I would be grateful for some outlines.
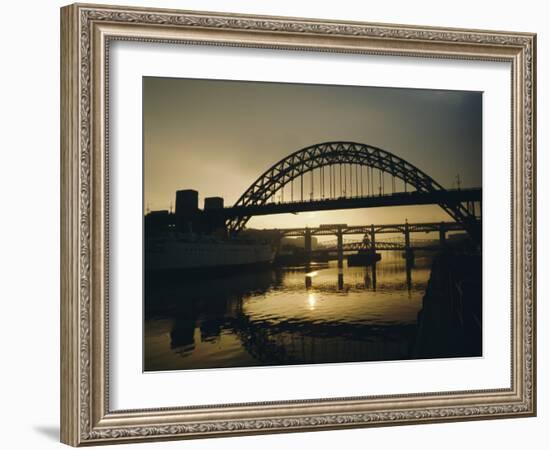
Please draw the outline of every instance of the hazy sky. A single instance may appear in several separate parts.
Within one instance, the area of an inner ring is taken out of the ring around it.
[[[144,143],[144,209],[167,209],[175,202],[175,190],[192,188],[199,191],[200,205],[206,196],[223,196],[227,206],[232,205],[260,174],[287,155],[306,146],[327,141],[354,141],[380,147],[401,157],[425,172],[445,187],[455,187],[458,173],[463,187],[481,187],[482,167],[482,93],[476,92],[359,87],[160,78],[145,77],[143,81]],[[247,226],[261,228],[300,226],[316,226],[322,223],[364,224],[414,221],[450,220],[438,206],[414,206],[265,216],[253,218]]]

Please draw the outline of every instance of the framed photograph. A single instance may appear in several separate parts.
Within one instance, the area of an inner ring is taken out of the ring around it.
[[[75,4],[61,9],[61,136],[62,208],[61,441],[74,446],[98,444],[530,416],[536,415],[535,288],[535,143],[536,35],[529,33],[455,29]]]

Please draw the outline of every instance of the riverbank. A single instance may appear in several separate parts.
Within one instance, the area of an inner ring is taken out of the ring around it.
[[[422,303],[422,308],[418,314],[418,330],[413,351],[413,358],[467,357],[482,356],[482,258],[480,254],[462,254],[448,249],[434,258],[430,277]]]

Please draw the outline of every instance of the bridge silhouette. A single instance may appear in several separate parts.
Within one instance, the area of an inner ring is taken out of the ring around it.
[[[408,205],[437,204],[467,231],[475,242],[481,242],[481,224],[479,219],[481,208],[481,189],[445,189],[432,178],[415,166],[401,158],[383,149],[369,145],[355,142],[336,141],[316,144],[294,152],[267,169],[241,196],[233,206],[209,213],[223,218],[229,234],[236,234],[244,228],[252,216],[257,215],[354,208]]]
[[[342,245],[342,252],[351,252],[368,250],[371,251],[393,251],[422,250],[435,251],[441,249],[441,245],[438,241],[424,239],[422,240],[411,240],[408,248],[404,239],[389,241],[376,241],[373,247],[367,238],[362,240],[348,241],[344,241]],[[333,241],[327,242],[313,250],[313,253],[334,253],[338,252],[338,244],[337,239]]]
[[[357,225],[337,224],[325,224],[318,227],[303,227],[275,229],[282,237],[305,237],[308,233],[312,236],[349,235],[365,235],[370,233],[381,234],[401,234],[439,232],[444,240],[444,235],[450,231],[465,231],[464,227],[460,224],[455,222],[432,222],[412,223],[404,222],[406,223]]]
[[[290,228],[274,230],[282,237],[304,237],[304,253],[311,257],[316,253],[337,252],[338,267],[343,267],[344,252],[355,250],[367,250],[374,253],[379,250],[403,250],[408,255],[412,255],[414,250],[432,250],[445,248],[447,244],[447,235],[449,231],[467,231],[463,224],[455,222],[442,222],[410,223],[406,222],[401,224],[375,224],[367,225],[327,224],[312,228]],[[433,244],[418,245],[418,242],[411,241],[411,233],[429,233],[437,232],[439,236],[438,244]],[[336,236],[336,243],[328,248],[322,248],[313,250],[312,245],[313,236]],[[388,241],[377,241],[376,234],[403,234],[403,239],[399,243]],[[344,243],[344,235],[362,235],[363,239],[359,242],[349,243]]]

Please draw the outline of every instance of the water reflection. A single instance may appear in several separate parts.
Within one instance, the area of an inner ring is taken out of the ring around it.
[[[147,279],[145,293],[145,370],[165,370],[222,367],[405,359],[409,357],[416,327],[416,319],[429,275],[430,256],[418,257],[413,265],[395,252],[385,252],[375,267],[337,267],[337,261],[303,267],[295,267],[252,273],[197,279]]]

